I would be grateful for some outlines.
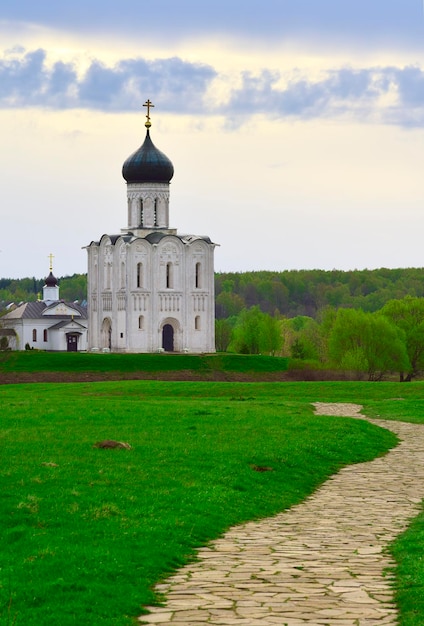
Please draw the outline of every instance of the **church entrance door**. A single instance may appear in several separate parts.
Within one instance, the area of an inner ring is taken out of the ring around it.
[[[66,335],[67,339],[67,351],[70,352],[77,351],[78,347],[78,336],[73,334],[68,334]]]
[[[101,332],[101,349],[111,349],[111,344],[112,326],[110,318],[105,318],[102,323]]]
[[[162,331],[162,345],[163,349],[167,352],[174,352],[174,330],[171,324],[165,324]]]

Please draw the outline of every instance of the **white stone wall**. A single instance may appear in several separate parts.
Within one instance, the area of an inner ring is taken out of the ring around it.
[[[166,235],[157,244],[152,244],[142,237],[135,237],[129,242],[124,242],[124,236],[118,238],[114,246],[108,236],[103,236],[99,244],[92,243],[88,248],[89,349],[129,352],[155,352],[163,349],[162,332],[165,324],[173,328],[174,351],[186,351],[194,353],[215,352],[214,325],[214,245],[195,238],[188,244],[175,235]]]
[[[25,350],[26,343],[31,348],[42,350],[61,351],[67,351],[67,344],[66,333],[70,331],[81,332],[78,341],[78,351],[83,351],[87,350],[87,331],[84,331],[79,325],[73,324],[70,320],[68,325],[60,329],[52,330],[48,328],[55,324],[51,317],[46,316],[45,318],[35,319],[21,319],[5,322],[5,326],[14,328],[18,336],[17,346],[16,349],[21,350]],[[47,331],[47,341],[44,340],[44,331]],[[36,331],[36,339],[34,342],[34,331]]]
[[[132,183],[127,185],[128,219],[128,229],[132,230],[142,228],[158,228],[167,229],[169,224],[169,184],[163,183]]]

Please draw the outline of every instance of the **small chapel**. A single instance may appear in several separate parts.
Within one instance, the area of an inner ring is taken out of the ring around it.
[[[5,336],[10,349],[17,350],[34,349],[52,351],[63,351],[74,352],[87,350],[87,308],[77,302],[66,302],[60,298],[60,289],[58,280],[53,273],[52,261],[53,255],[50,255],[50,274],[46,277],[42,296],[37,301],[22,302],[17,305],[10,305],[8,313],[2,317],[2,322],[0,330],[0,339]]]
[[[214,251],[216,245],[206,236],[179,233],[169,226],[170,184],[175,170],[170,159],[154,145],[150,136],[152,103],[148,100],[144,105],[147,109],[145,139],[141,146],[124,161],[122,174],[127,186],[127,226],[118,234],[105,234],[97,241],[92,241],[86,248],[88,255],[88,347],[89,351],[146,353],[157,352],[175,352],[196,353],[215,352]]]

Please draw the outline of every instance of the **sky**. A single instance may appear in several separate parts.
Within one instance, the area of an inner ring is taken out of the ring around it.
[[[86,272],[86,245],[106,234],[117,234],[127,227],[126,186],[121,174],[123,161],[144,142],[145,100],[153,101],[151,139],[172,161],[176,172],[171,183],[170,224],[182,234],[208,235],[216,244],[215,268],[217,272],[269,270],[424,267],[424,15],[422,0],[155,0],[149,3],[138,0],[62,0],[0,0],[0,278],[45,277],[49,270],[49,254],[54,254],[53,269],[56,276]]]

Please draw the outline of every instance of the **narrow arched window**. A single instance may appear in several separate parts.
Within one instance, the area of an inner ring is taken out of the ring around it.
[[[35,329],[33,329],[32,334],[32,338],[33,342],[36,342],[37,340],[37,330]]]
[[[144,316],[142,315],[140,315],[138,319],[138,326],[139,330],[143,330],[144,328]]]
[[[195,330],[200,330],[200,316],[196,316],[195,319]]]
[[[195,288],[201,288],[201,266],[200,262],[197,262],[195,268]]]
[[[141,262],[137,264],[137,271],[136,280],[137,288],[142,288],[143,286],[143,265]]]
[[[155,198],[154,203],[154,225],[155,227],[158,226],[158,200],[159,199]]]
[[[144,199],[140,198],[139,203],[139,223],[142,228],[144,225],[144,211],[143,200]]]
[[[126,279],[125,281],[126,276],[125,267],[125,263],[123,262],[121,262],[121,288],[125,288],[125,287]]]
[[[43,341],[46,342],[48,341],[48,333],[47,329],[44,329],[43,334]]]
[[[110,289],[111,287],[111,265],[110,263],[106,263],[104,270],[105,274],[105,289]]]
[[[172,263],[168,262],[166,266],[166,288],[173,288],[173,268]]]

